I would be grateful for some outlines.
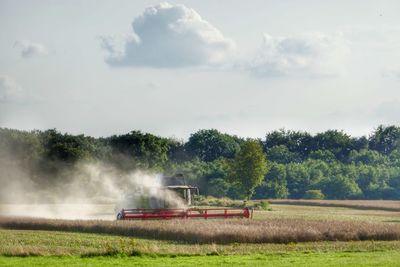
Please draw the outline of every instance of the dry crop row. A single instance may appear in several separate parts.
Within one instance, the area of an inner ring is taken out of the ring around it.
[[[400,224],[375,224],[364,222],[318,221],[294,219],[275,219],[258,221],[245,219],[229,220],[180,220],[158,221],[129,221],[67,220],[1,217],[0,222],[0,228],[9,229],[32,230],[47,230],[92,233],[100,233],[127,236],[132,236],[153,239],[178,241],[190,243],[279,243],[325,241],[378,240],[400,240]]]

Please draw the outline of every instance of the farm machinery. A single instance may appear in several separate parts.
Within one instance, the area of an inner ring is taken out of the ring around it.
[[[195,207],[195,196],[199,195],[199,190],[196,186],[187,185],[183,175],[175,175],[177,176],[163,178],[163,186],[155,188],[150,188],[129,194],[124,198],[124,202],[118,204],[124,208],[118,209],[117,220],[152,220],[181,219],[202,218],[206,219],[213,218],[252,218],[253,212],[252,208],[209,208]],[[135,208],[130,208],[130,206],[135,206]]]

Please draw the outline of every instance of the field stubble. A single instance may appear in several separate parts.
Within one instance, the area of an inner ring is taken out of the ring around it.
[[[216,243],[220,244],[235,243],[279,243],[302,242],[331,241],[387,240],[400,240],[400,224],[381,224],[357,221],[359,222],[324,220],[282,219],[256,220],[241,219],[229,220],[179,220],[157,221],[112,221],[90,220],[64,220],[6,217],[0,217],[0,228],[7,229],[64,231],[71,232],[96,233],[174,241],[199,244],[204,243]]]
[[[375,210],[396,211],[400,211],[400,201],[390,200],[307,200],[301,199],[297,200],[293,199],[273,199],[268,201],[272,204],[295,205],[313,206],[330,207],[341,207],[357,209],[370,210]]]
[[[328,207],[320,206],[298,205],[270,204],[272,210],[267,212],[263,211],[255,211],[254,216],[255,221],[256,220],[285,219],[319,220],[326,221],[341,221],[362,222],[379,223],[377,224],[386,223],[400,223],[400,212],[381,210],[376,209],[372,210],[357,209],[344,207]]]

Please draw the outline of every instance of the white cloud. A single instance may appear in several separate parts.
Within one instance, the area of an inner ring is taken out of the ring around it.
[[[345,60],[349,52],[348,43],[341,34],[326,35],[318,32],[301,34],[296,36],[282,37],[276,37],[266,34],[264,36],[262,45],[256,54],[255,58],[247,66],[256,76],[295,76],[336,75],[340,73],[344,70]]]
[[[110,53],[106,60],[109,65],[116,66],[143,66],[163,68],[164,67],[176,67],[217,64],[222,63],[229,53],[234,47],[234,42],[228,38],[224,37],[220,31],[204,19],[194,10],[183,5],[172,5],[168,3],[160,3],[162,4],[146,8],[144,13],[134,19],[132,26],[134,33],[128,38],[123,38],[103,37],[101,41],[102,47]]]
[[[11,78],[6,76],[0,76],[0,103],[14,102],[18,102],[23,100],[24,98],[24,92],[22,88]]]
[[[36,56],[40,56],[45,55],[48,53],[46,48],[44,45],[27,40],[22,40],[24,41],[16,41],[14,45],[14,47],[19,48],[21,57],[26,58],[30,58]]]
[[[398,80],[396,81],[400,81],[400,72],[399,68],[386,68],[381,72],[381,76],[384,78],[388,78]]]

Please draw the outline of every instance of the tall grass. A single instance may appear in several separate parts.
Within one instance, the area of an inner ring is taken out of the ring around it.
[[[0,228],[9,229],[46,230],[93,233],[100,233],[116,235],[142,237],[152,239],[179,241],[190,243],[279,243],[325,241],[378,240],[400,240],[400,225],[394,224],[375,224],[364,222],[316,221],[293,219],[275,219],[260,221],[244,219],[228,220],[187,220],[149,221],[108,221],[90,220],[86,221],[76,220],[63,220],[20,218],[11,218],[1,217],[0,222]]]

